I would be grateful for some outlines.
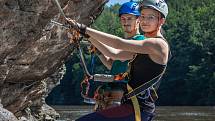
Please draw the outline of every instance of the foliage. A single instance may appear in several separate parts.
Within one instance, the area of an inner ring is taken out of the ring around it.
[[[121,27],[121,25],[119,21],[118,12],[118,8],[119,10],[120,6],[121,5],[117,4],[115,5],[114,5],[110,7],[107,6],[105,7],[103,12],[98,18],[93,25],[93,29],[94,28],[101,31],[106,32],[110,34],[116,35],[122,37],[123,37],[123,31]]]
[[[161,105],[214,105],[214,93],[215,79],[213,74],[215,69],[214,50],[214,33],[215,29],[214,24],[215,18],[213,14],[215,10],[215,5],[212,0],[208,1],[199,0],[199,1],[194,0],[186,1],[187,0],[171,1],[169,0],[168,3],[170,7],[170,15],[168,16],[167,23],[165,27],[167,38],[168,39],[172,49],[173,57],[169,64],[167,74],[161,85],[160,92],[160,100],[157,102]]]

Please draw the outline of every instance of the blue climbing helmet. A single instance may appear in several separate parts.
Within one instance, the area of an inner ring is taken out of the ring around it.
[[[136,16],[140,16],[139,7],[138,3],[131,1],[129,2],[127,2],[123,4],[122,5],[119,10],[119,17],[123,14],[131,14]]]

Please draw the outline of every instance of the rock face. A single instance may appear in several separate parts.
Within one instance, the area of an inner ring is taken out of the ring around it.
[[[45,102],[45,98],[52,89],[59,83],[59,80],[65,72],[64,62],[70,55],[73,50],[73,44],[70,44],[66,34],[67,31],[61,27],[51,24],[50,19],[65,23],[64,19],[61,16],[54,0],[1,0],[0,4],[0,75],[0,120],[10,120],[8,121],[23,120],[33,121],[42,120],[51,120],[56,119],[59,115],[50,107]],[[73,18],[79,22],[89,25],[99,16],[103,9],[104,4],[109,0],[59,0],[60,3],[67,17]]]

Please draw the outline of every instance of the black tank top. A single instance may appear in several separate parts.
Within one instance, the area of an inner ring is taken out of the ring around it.
[[[149,81],[159,75],[163,72],[166,66],[167,65],[162,65],[158,64],[151,60],[151,59],[148,54],[137,54],[137,55],[133,61],[131,62],[130,75],[130,79],[128,83],[133,89]]]
[[[148,54],[137,54],[137,55],[131,63],[129,80],[128,84],[134,89],[147,82],[158,76],[165,70],[166,66],[167,65],[162,65],[158,64],[151,60],[151,59]],[[137,97],[140,107],[141,110],[144,111],[152,113],[155,111],[155,103],[153,99],[152,101],[151,95],[152,87],[141,93],[142,94],[137,95]],[[132,104],[131,100],[129,100],[126,102],[124,103]],[[156,85],[157,89],[159,85]],[[157,78],[155,79],[160,79],[161,78]],[[159,81],[161,80],[157,80]],[[157,84],[159,84],[158,82]]]

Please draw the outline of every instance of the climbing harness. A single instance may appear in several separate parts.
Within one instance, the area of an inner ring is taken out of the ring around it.
[[[140,93],[146,90],[157,83],[161,78],[165,71],[165,68],[164,71],[160,74],[149,81],[143,84],[136,88],[124,95],[123,100],[125,101],[131,98],[131,97],[139,95]]]
[[[62,26],[70,30],[68,31],[73,35],[70,39],[70,43],[75,43],[76,45],[77,50],[78,50],[81,63],[82,66],[84,70],[84,78],[82,82],[81,83],[81,95],[84,99],[84,102],[91,104],[95,104],[95,101],[94,94],[92,95],[89,94],[91,90],[91,88],[93,88],[91,83],[94,83],[94,81],[98,81],[103,82],[100,80],[106,80],[105,82],[109,82],[107,80],[110,79],[113,81],[113,79],[116,77],[110,78],[110,76],[112,77],[112,75],[109,76],[110,75],[97,74],[94,75],[94,71],[95,55],[96,50],[95,47],[93,47],[90,49],[91,57],[91,71],[89,72],[87,67],[81,46],[80,42],[82,41],[83,37],[81,37],[79,33],[75,30],[69,28],[69,26],[67,26],[52,20],[51,22],[57,25]],[[109,78],[104,79],[103,77],[102,79],[100,78],[105,76],[106,78],[108,75]],[[105,100],[110,100],[108,99],[107,99]]]
[[[132,89],[132,87],[128,84],[127,83],[127,87],[128,93],[123,95],[125,96],[122,97],[122,102],[126,102],[127,100],[131,99],[133,106],[135,114],[135,121],[141,121],[141,115],[139,103],[137,97],[138,95],[146,90],[147,90],[158,82],[162,76],[165,71],[165,68],[164,71],[162,73],[151,80],[145,83],[134,89]],[[153,95],[154,93],[156,98],[157,96],[157,94],[155,90],[154,89],[153,87]],[[154,100],[151,96],[149,97],[153,99],[151,100]]]

